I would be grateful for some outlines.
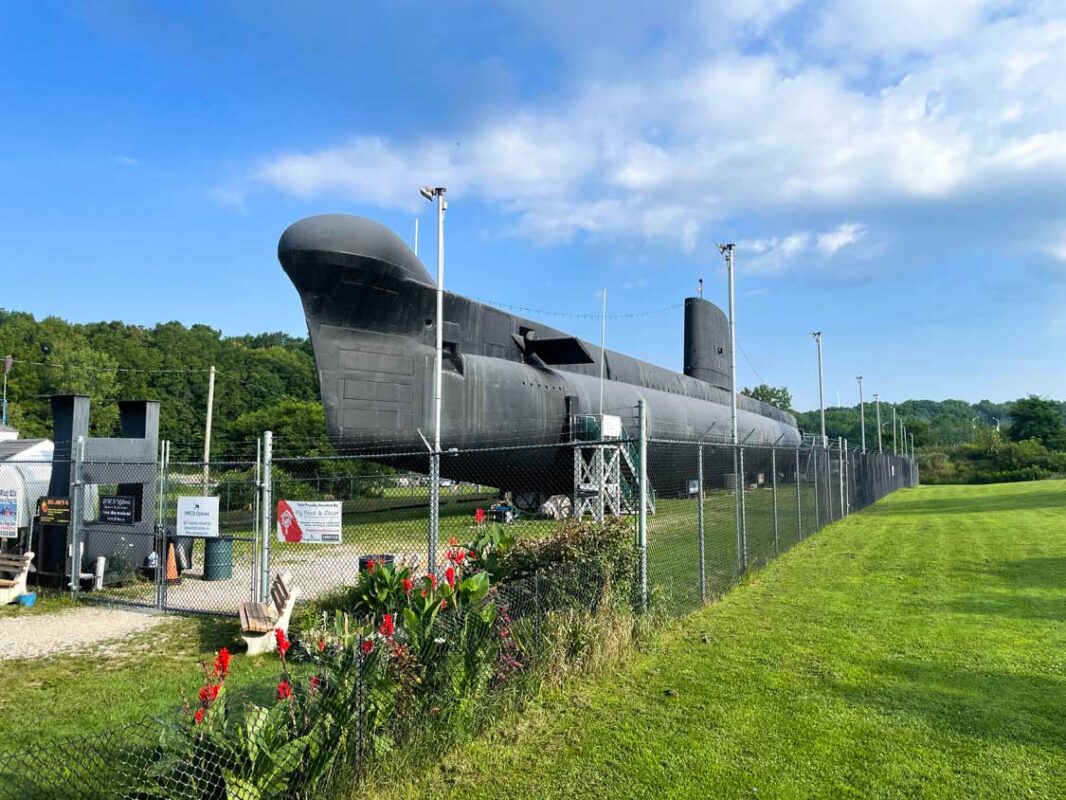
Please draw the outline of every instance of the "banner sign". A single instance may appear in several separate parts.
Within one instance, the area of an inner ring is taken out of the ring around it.
[[[214,538],[219,536],[219,497],[180,496],[178,500],[177,509],[177,536],[195,538]]]
[[[38,509],[40,524],[47,525],[65,526],[70,524],[71,517],[70,498],[45,497],[40,499]]]
[[[279,500],[277,507],[277,540],[284,542],[315,543],[330,544],[342,542],[342,503],[338,501],[295,501]]]
[[[11,538],[16,538],[18,531],[19,489],[16,487],[0,489],[0,539]]]
[[[135,497],[120,495],[108,496],[104,495],[99,498],[100,505],[99,510],[99,521],[112,524],[132,525],[134,521],[134,511]]]

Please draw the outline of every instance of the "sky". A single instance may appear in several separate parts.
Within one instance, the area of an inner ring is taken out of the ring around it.
[[[323,212],[373,217],[412,241],[415,217],[421,219],[423,256],[435,253],[434,211],[417,191],[424,184],[447,186],[446,288],[464,295],[552,312],[544,321],[594,341],[599,337],[600,290],[607,287],[607,346],[680,371],[683,300],[703,277],[706,297],[725,306],[727,277],[716,242],[735,242],[738,382],[788,386],[799,409],[817,407],[817,360],[811,331],[823,331],[827,403],[857,403],[856,375],[864,375],[866,397],[1009,400],[1030,393],[1066,398],[1066,22],[1066,3],[963,0],[757,0],[416,2],[8,2],[0,13],[0,307],[82,321],[205,323],[228,334],[281,330],[306,335],[299,299],[276,261],[277,238],[292,221]]]

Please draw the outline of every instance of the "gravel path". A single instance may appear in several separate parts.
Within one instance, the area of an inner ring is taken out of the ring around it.
[[[0,660],[67,654],[122,639],[155,626],[168,619],[163,615],[109,608],[78,608],[52,614],[41,614],[0,618]]]

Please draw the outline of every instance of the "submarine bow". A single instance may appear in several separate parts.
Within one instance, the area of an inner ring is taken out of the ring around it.
[[[423,437],[432,438],[435,340],[435,284],[425,266],[396,234],[375,221],[348,215],[323,215],[297,221],[280,237],[279,260],[301,296],[318,371],[329,436],[340,452],[375,450],[383,454],[425,451]],[[491,449],[517,444],[546,446],[520,457],[505,451],[443,459],[441,470],[450,478],[516,489],[535,488],[550,492],[573,473],[564,448],[547,447],[570,441],[572,419],[599,411],[600,348],[564,332],[456,294],[444,292],[442,446],[446,449]],[[603,412],[630,416],[640,398],[646,402],[650,436],[685,442],[723,441],[730,431],[728,328],[723,312],[701,297],[685,300],[685,373],[681,374],[608,349],[604,353]],[[800,438],[793,416],[752,398],[738,396],[738,431],[747,445],[799,446]]]

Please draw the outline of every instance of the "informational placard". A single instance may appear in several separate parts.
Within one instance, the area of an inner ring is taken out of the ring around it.
[[[18,534],[18,517],[20,500],[18,487],[0,488],[0,539],[16,538]]]
[[[99,497],[99,521],[111,524],[126,525],[132,525],[134,521],[135,498],[133,496],[119,495],[108,496],[104,495]]]
[[[51,525],[62,526],[69,525],[71,519],[70,498],[43,497],[39,501],[38,512],[41,525]]]
[[[331,544],[342,542],[342,505],[340,501],[295,501],[279,500],[277,507],[277,540],[281,542]]]
[[[178,537],[201,538],[214,538],[219,536],[219,497],[212,497],[183,496],[178,498],[177,511],[177,527],[176,532]]]

